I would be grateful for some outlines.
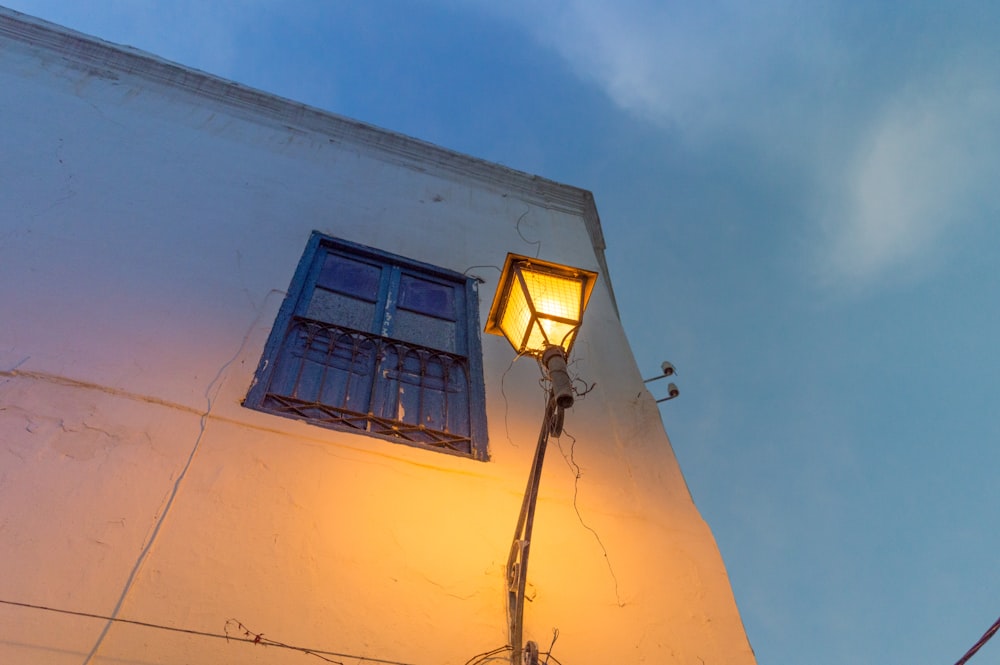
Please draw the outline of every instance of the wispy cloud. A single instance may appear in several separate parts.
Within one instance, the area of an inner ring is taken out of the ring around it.
[[[815,76],[817,68],[826,68],[837,60],[820,15],[808,15],[797,9],[797,4],[783,0],[717,3],[709,9],[690,3],[664,3],[652,0],[569,0],[540,4],[516,0],[486,9],[522,24],[537,40],[562,56],[579,76],[600,86],[618,106],[657,122],[691,131],[704,127],[759,122],[774,101],[768,97],[783,88],[782,104],[794,103],[796,80]]]
[[[893,95],[885,109],[858,131],[851,158],[838,183],[844,206],[830,206],[824,230],[830,242],[824,266],[826,279],[844,278],[855,283],[878,278],[894,271],[914,272],[922,264],[934,264],[935,258],[948,253],[949,231],[995,211],[996,205],[990,203],[1000,163],[997,153],[1000,123],[1000,88],[995,80],[973,75],[975,70],[961,68],[944,81],[926,79],[914,81]]]
[[[676,134],[692,148],[732,139],[751,146],[764,164],[796,174],[795,180],[811,182],[802,235],[812,240],[801,261],[823,285],[856,289],[897,274],[919,274],[947,241],[949,232],[977,217],[973,201],[986,206],[1000,163],[1000,116],[997,105],[998,77],[994,74],[981,75],[993,52],[983,18],[956,8],[935,16],[903,15],[890,8],[849,10],[832,5],[767,0],[753,3],[723,1],[710,6],[652,1],[567,0],[538,7],[517,1],[493,10],[521,23],[538,41],[560,54],[580,77],[600,86],[620,108]]]

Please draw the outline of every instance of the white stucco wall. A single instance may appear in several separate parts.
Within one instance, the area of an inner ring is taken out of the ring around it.
[[[291,275],[313,230],[483,278],[479,306],[484,323],[502,262],[509,250],[602,272],[573,355],[573,372],[597,386],[568,413],[565,436],[549,445],[532,546],[525,634],[546,649],[558,628],[553,654],[561,663],[737,664],[754,663],[713,538],[690,499],[653,402],[642,383],[618,319],[599,248],[599,226],[589,194],[286,102],[4,11],[0,13],[0,313],[0,599],[221,634],[230,618],[279,642],[416,665],[459,665],[506,642],[503,569],[541,418],[542,396],[534,361],[517,361],[504,339],[483,335],[490,461],[479,462],[280,418],[241,407]],[[299,663],[313,658],[297,652],[0,604],[0,663]]]

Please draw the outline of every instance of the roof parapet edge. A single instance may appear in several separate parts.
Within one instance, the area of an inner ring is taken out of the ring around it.
[[[381,153],[394,163],[426,173],[428,162],[445,173],[477,180],[494,188],[514,191],[540,206],[584,216],[593,205],[593,197],[588,191],[457,152],[414,138],[300,103],[166,60],[131,47],[115,44],[0,6],[0,35],[30,45],[45,47],[58,52],[68,61],[109,74],[119,72],[182,89],[235,110],[242,116],[268,120],[326,136],[334,141],[363,146]]]

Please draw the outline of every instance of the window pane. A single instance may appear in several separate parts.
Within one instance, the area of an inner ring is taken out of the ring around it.
[[[349,259],[336,254],[327,254],[317,282],[317,286],[366,300],[374,303],[377,299],[381,274],[381,269],[373,265]]]
[[[323,404],[362,413],[367,413],[377,353],[376,345],[372,341],[362,337],[345,333],[334,334],[326,362],[327,371],[322,377],[319,394],[317,401]]]
[[[402,275],[400,283],[399,307],[413,311],[452,321],[455,321],[454,287],[424,280],[408,275]]]
[[[422,364],[421,359],[414,351],[404,352],[397,376],[399,393],[397,411],[393,416],[401,422],[418,426],[422,422],[421,411],[421,384]]]
[[[374,303],[339,294],[322,288],[314,289],[305,317],[356,330],[371,331],[374,324],[375,308]]]
[[[467,437],[470,431],[468,395],[469,387],[464,362],[449,356],[392,343],[385,345],[379,384],[376,389],[376,401],[372,409],[384,418],[412,426],[422,426],[431,430]],[[409,432],[408,438],[419,440],[420,434]]]
[[[451,362],[445,366],[445,373],[447,377],[447,408],[446,412],[447,430],[452,433],[469,436],[471,432],[469,416],[470,410],[469,398],[470,384],[466,362]]]
[[[456,322],[449,321],[401,309],[397,309],[389,334],[392,338],[431,348],[452,352],[456,352]]]
[[[277,361],[269,392],[294,398],[305,402],[346,409],[364,413],[368,410],[377,350],[377,343],[366,337],[300,320],[295,324]]]
[[[311,345],[311,335],[307,329],[296,327],[290,331],[276,360],[268,391],[281,395],[290,396],[294,395],[296,386],[303,368],[304,356],[304,350]]]

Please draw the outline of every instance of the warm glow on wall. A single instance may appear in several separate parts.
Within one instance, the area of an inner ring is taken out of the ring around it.
[[[574,341],[597,276],[595,272],[560,265],[514,254],[508,254],[487,323],[486,332],[504,335],[518,353],[539,355],[549,346],[560,346],[567,354]]]

